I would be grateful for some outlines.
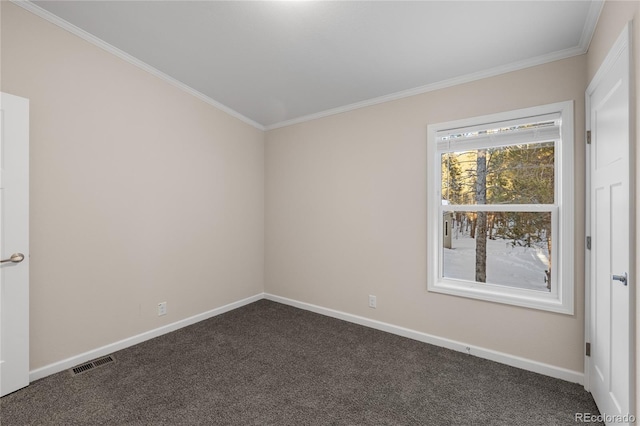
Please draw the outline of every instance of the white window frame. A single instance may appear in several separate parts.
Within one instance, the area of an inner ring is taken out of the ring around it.
[[[435,124],[428,125],[427,170],[427,220],[428,244],[427,251],[428,291],[573,315],[574,311],[574,179],[574,128],[573,101],[568,101],[483,116]],[[486,129],[499,122],[515,121],[559,113],[561,122],[559,135],[555,144],[555,189],[554,204],[551,208],[547,205],[505,205],[482,205],[446,206],[446,211],[552,211],[552,240],[554,245],[552,277],[552,287],[550,292],[546,292],[443,277],[443,212],[441,176],[441,152],[438,148],[438,135],[449,130],[454,132],[462,128]]]

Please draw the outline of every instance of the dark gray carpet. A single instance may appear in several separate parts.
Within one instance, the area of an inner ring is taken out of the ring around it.
[[[23,425],[425,425],[571,425],[576,412],[599,414],[592,398],[581,386],[492,362],[265,300],[241,308],[115,353],[116,362],[73,377],[67,370],[32,383],[29,387],[0,399],[0,419],[2,426]]]

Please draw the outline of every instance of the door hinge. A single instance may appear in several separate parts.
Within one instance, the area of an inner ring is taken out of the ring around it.
[[[588,342],[586,343],[585,354],[586,356],[590,357],[591,353],[591,346],[590,342]]]
[[[591,238],[592,237],[588,236],[586,238],[586,246],[588,250],[591,250]]]
[[[591,144],[591,130],[587,130],[586,133],[586,142],[587,144]]]

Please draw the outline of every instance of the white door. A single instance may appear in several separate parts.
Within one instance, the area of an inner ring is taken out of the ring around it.
[[[632,317],[630,289],[634,282],[631,258],[633,239],[630,235],[631,209],[630,171],[633,160],[630,155],[629,62],[629,28],[627,28],[607,57],[587,90],[587,124],[591,129],[589,202],[590,212],[590,234],[592,241],[589,261],[590,295],[589,328],[591,347],[588,383],[597,405],[603,415],[612,416],[611,420],[624,424],[632,408],[632,346],[631,323]]]
[[[27,99],[7,94],[1,92],[0,97],[0,260],[5,261],[0,264],[0,396],[8,394],[29,384],[29,238],[28,232],[29,174],[29,103]]]

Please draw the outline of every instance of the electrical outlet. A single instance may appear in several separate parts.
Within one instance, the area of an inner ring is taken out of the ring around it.
[[[369,295],[369,307],[372,308],[376,308],[377,303],[375,295]]]
[[[162,316],[167,314],[167,302],[160,302],[162,303],[158,303],[158,309],[157,307],[158,315],[158,316]]]

